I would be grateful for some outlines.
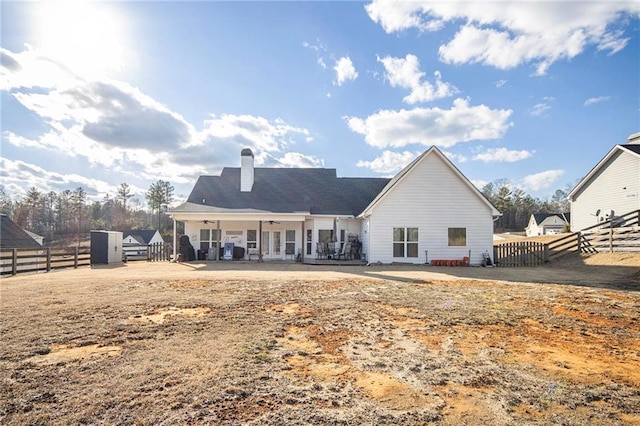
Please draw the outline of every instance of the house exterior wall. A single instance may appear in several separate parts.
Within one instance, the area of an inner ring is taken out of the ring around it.
[[[571,231],[576,232],[607,219],[609,214],[614,211],[615,215],[621,215],[640,208],[640,159],[629,152],[619,151],[608,160],[583,188],[571,198]],[[597,210],[601,210],[599,216],[594,216]]]
[[[228,242],[233,242],[236,246],[245,248],[245,257],[248,257],[247,246],[247,230],[257,230],[257,243],[259,244],[261,236],[259,234],[260,224],[258,220],[244,221],[221,220],[219,226],[221,237],[221,246]],[[262,226],[263,232],[268,231],[270,232],[277,231],[281,232],[280,249],[280,255],[276,255],[272,253],[271,259],[285,259],[286,237],[286,230],[295,230],[295,253],[302,252],[303,246],[302,222],[294,221],[289,221],[275,222],[271,224],[267,221],[263,221]],[[190,242],[196,251],[201,248],[200,231],[204,229],[210,230],[213,234],[218,227],[217,221],[211,220],[206,224],[202,221],[185,221],[185,233],[189,238]]]
[[[162,243],[164,243],[164,240],[158,231],[156,231],[154,235],[149,242],[149,244]]]
[[[370,259],[369,255],[370,249],[369,245],[370,241],[369,234],[370,236],[370,222],[369,218],[365,218],[367,219],[362,220],[360,224],[360,238],[362,245],[362,255],[364,255],[364,259]]]
[[[525,229],[526,233],[526,236],[530,237],[531,236],[538,236],[542,234],[542,229],[538,225],[533,215],[531,215],[530,218],[528,225]]]
[[[545,235],[561,233],[564,231],[565,226],[566,222],[562,218],[558,216],[549,216],[540,224],[541,232],[542,233],[538,235]]]
[[[424,264],[426,260],[425,250],[430,260],[437,259],[461,259],[471,253],[470,260],[471,264],[480,264],[485,250],[492,254],[493,240],[493,220],[491,208],[441,159],[434,154],[426,157],[418,164],[380,200],[371,213],[369,219],[368,242],[368,259],[370,263],[380,263],[403,262]],[[410,257],[398,258],[393,256],[393,227],[405,227],[418,228],[418,257]],[[448,228],[466,228],[466,246],[449,246]]]

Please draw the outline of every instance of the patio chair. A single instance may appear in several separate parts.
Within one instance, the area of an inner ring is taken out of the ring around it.
[[[290,260],[294,260],[295,253],[295,249],[290,247],[286,247],[285,250],[285,255],[286,257],[292,259]]]
[[[327,257],[329,259],[335,259],[336,257],[336,243],[334,242],[330,242],[329,244],[328,242]]]
[[[352,258],[351,253],[351,244],[352,243],[348,242],[343,245],[342,251],[337,254],[337,259],[350,259]]]
[[[316,255],[316,259],[321,259],[327,254],[327,250],[325,247],[324,243],[320,242],[317,242]]]

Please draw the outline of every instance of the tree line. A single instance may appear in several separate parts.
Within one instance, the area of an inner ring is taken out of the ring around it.
[[[57,242],[68,245],[78,243],[87,238],[91,229],[117,230],[136,229],[158,229],[163,236],[170,237],[172,232],[172,223],[169,217],[164,214],[173,200],[174,187],[167,181],[159,180],[152,184],[145,194],[146,208],[139,199],[134,199],[130,186],[126,183],[120,183],[115,194],[106,194],[103,200],[88,202],[86,192],[82,187],[57,193],[53,191],[46,193],[33,186],[21,199],[13,200],[6,194],[4,187],[0,184],[0,212],[8,215],[21,227],[44,237],[49,242]],[[481,192],[503,215],[494,222],[494,232],[522,232],[527,225],[532,213],[565,213],[569,211],[567,196],[571,188],[556,190],[550,200],[541,200],[528,195],[521,189],[512,187],[506,179],[499,179],[482,187]]]
[[[522,232],[528,224],[531,215],[535,213],[568,213],[570,210],[570,205],[567,197],[572,188],[570,185],[565,190],[557,189],[549,200],[544,200],[527,195],[521,188],[513,188],[507,180],[499,179],[482,187],[481,191],[484,195],[503,215],[494,222],[494,233],[507,232]]]
[[[78,245],[87,240],[91,230],[158,229],[162,234],[167,236],[171,233],[172,225],[170,218],[164,214],[173,200],[174,187],[167,181],[159,180],[152,184],[145,194],[146,208],[138,198],[134,199],[131,187],[126,183],[122,183],[118,186],[115,194],[106,194],[102,200],[90,202],[87,198],[87,192],[81,187],[71,190],[43,192],[34,186],[22,197],[14,200],[6,193],[4,186],[0,185],[0,212],[8,216],[21,227],[44,237],[47,245]]]

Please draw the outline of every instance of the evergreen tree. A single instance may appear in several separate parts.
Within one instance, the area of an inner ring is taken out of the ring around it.
[[[164,211],[166,211],[173,198],[174,187],[167,181],[159,180],[152,184],[146,194],[147,203],[152,212],[157,212],[158,218],[158,230],[161,231],[161,216]]]

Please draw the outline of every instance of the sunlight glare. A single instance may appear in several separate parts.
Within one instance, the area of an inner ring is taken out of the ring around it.
[[[94,79],[104,77],[112,72],[121,70],[124,65],[124,54],[122,18],[115,11],[112,4],[107,4],[91,1],[51,1],[42,4],[38,16],[36,30],[39,34],[36,49],[40,50],[43,55],[65,66],[75,73],[84,78]]]

